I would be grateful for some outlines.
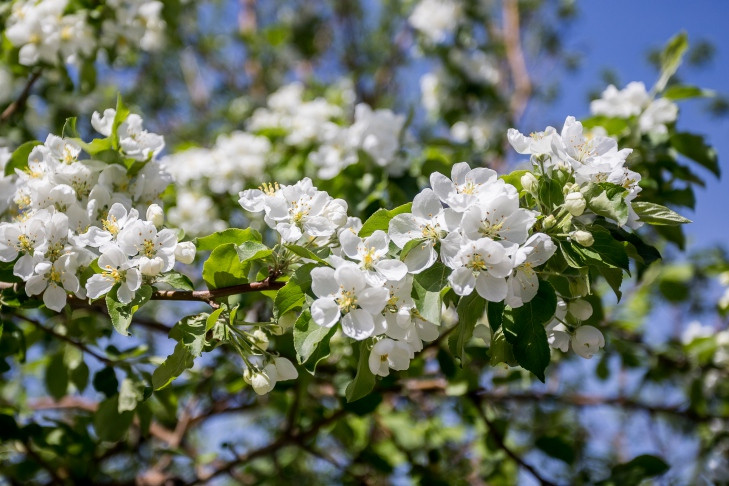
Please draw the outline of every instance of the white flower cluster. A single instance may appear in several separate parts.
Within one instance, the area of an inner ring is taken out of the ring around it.
[[[169,220],[189,234],[203,234],[218,231],[227,226],[220,218],[213,200],[207,193],[236,195],[243,189],[257,184],[283,157],[287,162],[289,155],[281,154],[288,146],[297,149],[310,149],[308,158],[320,178],[331,179],[348,166],[361,161],[359,152],[363,150],[376,165],[386,168],[391,175],[400,175],[406,170],[408,161],[398,154],[405,118],[388,110],[373,110],[364,103],[353,107],[350,99],[354,96],[346,86],[340,90],[341,106],[321,98],[305,102],[303,84],[293,83],[278,90],[270,96],[266,107],[255,110],[248,122],[247,131],[236,131],[228,135],[221,135],[211,149],[194,148],[164,157],[161,163],[176,181],[177,205],[169,210]],[[354,110],[354,122],[350,125],[342,124],[343,117]],[[278,144],[279,136],[284,146]]]
[[[659,134],[665,134],[667,130],[666,124],[675,122],[678,114],[678,106],[670,100],[665,98],[654,99],[647,91],[645,85],[641,82],[631,82],[623,90],[618,90],[614,85],[610,85],[604,90],[600,99],[593,100],[590,105],[591,114],[626,119],[637,116],[640,132],[646,134],[654,133]]]
[[[592,316],[593,310],[591,304],[585,300],[579,299],[567,303],[560,298],[557,307],[554,319],[546,326],[546,330],[550,346],[563,352],[567,352],[571,346],[574,352],[585,359],[589,359],[605,346],[605,339],[600,330],[591,325],[582,325],[571,331],[565,324],[565,320],[568,314],[577,321],[583,321],[588,319]]]
[[[461,19],[462,11],[460,3],[455,0],[421,0],[416,6],[409,18],[409,22],[412,27],[424,35],[430,42],[437,43],[443,42],[457,27]]]
[[[528,234],[536,221],[536,213],[519,207],[519,197],[515,188],[497,177],[495,171],[484,168],[472,169],[464,162],[454,165],[451,179],[438,173],[431,175],[431,186],[415,196],[411,213],[398,214],[390,222],[388,232],[379,230],[364,238],[356,235],[360,225],[346,214],[347,204],[316,189],[308,178],[290,186],[267,185],[241,193],[240,204],[248,211],[265,213],[265,222],[278,232],[283,242],[304,245],[339,247],[337,252],[328,258],[329,266],[312,269],[312,291],[317,298],[311,305],[311,318],[317,325],[330,328],[340,322],[345,335],[357,340],[378,336],[369,360],[372,373],[384,376],[392,369],[406,369],[415,352],[422,350],[424,341],[432,341],[439,335],[438,324],[426,320],[418,310],[412,296],[413,276],[434,266],[438,259],[453,270],[448,280],[457,295],[468,295],[475,291],[485,299],[518,307],[535,297],[539,284],[535,268],[547,261],[557,249],[550,237],[542,233]]]
[[[341,120],[352,110],[347,102],[344,107],[335,105],[320,97],[310,101],[303,101],[303,86],[298,83],[293,83],[280,89],[269,98],[267,107],[256,110],[249,121],[248,129],[254,132],[260,132],[269,129],[276,129],[285,131],[285,142],[293,147],[319,146],[309,154],[309,159],[318,169],[318,176],[323,179],[330,179],[339,174],[343,169],[359,161],[358,149],[366,152],[377,166],[385,167],[391,175],[401,175],[407,167],[406,161],[396,156],[400,146],[400,138],[405,122],[405,117],[386,109],[374,110],[363,102],[354,107],[354,121],[352,125],[342,125]]]
[[[79,298],[98,298],[119,284],[117,296],[121,303],[130,303],[145,277],[151,278],[171,269],[176,260],[191,263],[195,253],[194,245],[188,242],[179,243],[176,233],[170,229],[157,229],[163,222],[162,208],[153,203],[169,183],[169,178],[152,159],[164,144],[160,136],[142,130],[141,117],[131,114],[118,128],[120,150],[128,159],[142,161],[143,165],[134,176],[129,176],[124,165],[82,158],[82,142],[49,135],[44,144],[33,148],[28,158],[28,166],[23,170],[15,168],[15,175],[4,179],[1,184],[13,184],[8,192],[13,195],[9,210],[14,216],[13,221],[0,222],[0,262],[14,262],[13,273],[26,283],[25,290],[28,295],[43,294],[43,300],[48,308],[61,312],[70,293]],[[115,112],[107,110],[103,117],[95,113],[91,123],[102,135],[110,135]],[[100,271],[90,276],[83,286],[87,271],[97,258]],[[146,208],[146,220],[140,218],[139,211]]]
[[[533,163],[541,166],[548,171],[558,168],[565,168],[573,172],[576,183],[571,192],[577,193],[590,182],[608,182],[623,186],[630,192],[624,198],[629,210],[627,226],[635,230],[642,225],[630,203],[642,190],[639,184],[641,178],[640,174],[625,167],[626,160],[632,149],[619,150],[615,139],[605,136],[585,134],[581,123],[571,116],[566,119],[560,134],[553,127],[549,127],[544,131],[525,136],[513,128],[508,130],[508,140],[518,153],[530,155]],[[566,197],[568,204],[572,198],[573,208],[571,212],[574,216],[580,216],[585,207],[583,202],[580,202],[580,195]],[[582,211],[575,210],[581,206]]]
[[[163,5],[160,1],[134,0],[114,0],[105,3],[113,9],[113,18],[108,18],[103,21],[100,34],[90,22],[91,10],[76,8],[68,12],[69,0],[17,0],[12,3],[11,12],[6,24],[5,35],[11,44],[19,48],[19,63],[30,66],[40,63],[56,64],[60,61],[66,63],[76,63],[82,58],[93,58],[94,51],[99,47],[116,47],[126,44],[132,46],[138,45],[145,50],[154,50],[160,46],[165,25],[159,16]]]

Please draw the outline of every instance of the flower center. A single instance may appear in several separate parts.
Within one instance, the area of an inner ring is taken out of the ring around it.
[[[49,244],[48,249],[45,255],[50,261],[55,261],[62,255],[64,247],[63,243],[59,241]]]
[[[368,270],[372,269],[375,263],[375,259],[374,255],[376,251],[376,247],[371,247],[364,251],[363,258],[363,267]]]
[[[487,264],[480,253],[474,253],[468,256],[470,261],[466,265],[466,267],[471,269],[472,271],[477,272],[485,271],[487,268]]]
[[[263,183],[257,188],[260,190],[265,194],[269,196],[272,196],[281,189],[280,188],[278,181],[273,183]]]
[[[103,276],[112,279],[116,282],[120,282],[124,279],[125,272],[123,272],[118,269],[114,268],[110,265],[106,265],[105,268],[106,269],[103,273]]]
[[[153,258],[156,254],[156,248],[155,244],[152,240],[146,239],[145,239],[143,243],[143,251],[144,255],[148,258]]]
[[[421,227],[423,236],[426,239],[436,241],[440,239],[440,234],[441,232],[439,228],[441,226],[438,224],[434,225],[428,224]]]
[[[342,313],[347,313],[356,308],[357,304],[357,300],[354,291],[348,291],[342,290],[339,297],[335,300],[339,306]]]
[[[117,219],[115,216],[109,215],[107,219],[102,220],[102,225],[103,229],[110,233],[112,236],[116,236],[119,232],[119,228],[117,223]]]
[[[21,234],[18,238],[19,244],[20,249],[28,253],[32,253],[33,251],[33,240],[25,234]]]

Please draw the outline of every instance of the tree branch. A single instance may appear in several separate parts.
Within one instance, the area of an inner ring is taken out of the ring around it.
[[[22,320],[31,324],[42,331],[59,339],[77,348],[83,352],[93,357],[106,365],[113,366],[117,364],[117,362],[109,358],[98,353],[90,348],[86,345],[67,336],[59,333],[51,329],[46,327],[36,320],[23,316],[17,316]]]
[[[492,421],[488,418],[481,405],[479,395],[475,394],[470,394],[469,397],[481,418],[488,427],[489,432],[499,447],[513,460],[521,467],[526,470],[540,482],[544,486],[556,486],[556,484],[544,478],[536,469],[526,462],[506,445],[505,439],[494,425]]]
[[[13,101],[0,115],[0,124],[5,122],[16,112],[24,107],[31,92],[33,86],[41,76],[41,71],[39,70],[32,74],[28,80],[23,90],[17,100]]]
[[[503,13],[503,36],[506,55],[514,85],[514,93],[511,99],[510,108],[514,124],[518,121],[522,115],[525,109],[532,91],[532,86],[526,66],[524,55],[521,44],[520,33],[520,17],[518,4],[518,0],[503,0],[502,15]]]

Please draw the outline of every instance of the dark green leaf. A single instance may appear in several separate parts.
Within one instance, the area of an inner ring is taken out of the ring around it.
[[[465,349],[466,345],[471,339],[477,320],[483,316],[486,306],[486,301],[474,291],[469,295],[461,297],[457,307],[457,311],[459,319],[456,330],[449,339],[449,346],[454,356],[460,359],[462,366],[465,362]]]
[[[617,465],[612,468],[612,473],[609,479],[600,484],[609,484],[617,486],[636,486],[646,479],[661,475],[668,471],[669,467],[663,460],[655,456],[649,455],[640,455],[627,463]]]
[[[45,374],[45,382],[46,388],[51,396],[55,399],[58,400],[66,395],[69,381],[69,370],[64,362],[63,353],[56,353],[51,358],[48,363]]]
[[[587,202],[587,208],[596,214],[617,221],[619,225],[623,225],[627,222],[629,210],[627,205],[624,200],[627,190],[621,186],[616,184],[605,182],[599,183],[591,183],[585,188],[581,190]]]
[[[306,248],[296,245],[285,245],[288,250],[297,255],[304,258],[312,260],[318,263],[326,266],[330,266],[330,264],[310,250]]]
[[[176,271],[171,271],[160,275],[156,278],[156,282],[164,283],[170,286],[175,289],[192,291],[195,287],[189,277]]]
[[[179,376],[187,369],[191,368],[194,362],[194,357],[190,351],[190,347],[178,341],[172,354],[168,356],[162,364],[154,370],[152,377],[152,385],[155,390],[163,389]]]
[[[417,309],[424,319],[436,324],[440,324],[440,316],[442,305],[441,291],[448,285],[447,280],[451,270],[438,261],[432,267],[414,276],[413,283],[413,297],[415,301]]]
[[[369,356],[370,352],[368,348],[368,340],[360,343],[359,348],[359,356],[357,370],[356,374],[353,380],[347,385],[345,393],[347,402],[353,402],[362,398],[369,394],[374,387],[376,380],[369,367]]]
[[[545,381],[544,371],[550,362],[550,351],[544,326],[553,318],[556,309],[557,301],[555,291],[549,283],[540,280],[538,292],[534,299],[518,308],[505,312],[502,324],[507,341],[512,344],[515,357],[520,366],[535,374],[541,381]]]
[[[714,148],[708,145],[705,141],[703,136],[689,133],[676,133],[671,136],[670,141],[671,146],[677,151],[683,155],[693,160],[713,173],[716,177],[720,177],[720,168],[717,154]]]
[[[100,403],[98,408],[94,415],[94,428],[98,437],[101,441],[114,442],[121,440],[125,435],[131,424],[133,419],[134,413],[129,410],[119,414],[119,396],[115,395],[105,400]]]

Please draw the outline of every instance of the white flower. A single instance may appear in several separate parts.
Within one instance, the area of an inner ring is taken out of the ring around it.
[[[384,338],[375,344],[370,354],[368,362],[370,370],[374,375],[385,376],[389,376],[389,369],[393,369],[399,371],[408,369],[412,355],[412,352],[407,344],[387,338]]]
[[[399,137],[405,122],[405,117],[401,115],[396,115],[392,111],[384,109],[372,110],[367,104],[361,103],[355,107],[355,121],[348,131],[353,146],[360,147],[371,156],[378,166],[389,168],[392,175],[400,175],[402,171],[400,166],[392,164],[399,146]]]
[[[114,203],[109,210],[105,218],[101,219],[101,228],[94,226],[90,227],[86,234],[82,235],[82,240],[87,246],[100,248],[102,252],[105,246],[115,241],[120,232],[133,223],[138,220],[139,215],[137,210],[133,208],[128,210],[122,203]]]
[[[548,338],[549,345],[555,349],[559,349],[563,352],[568,352],[571,336],[566,326],[562,322],[567,314],[567,305],[563,299],[559,298],[558,299],[557,305],[554,318],[545,328]]]
[[[467,162],[456,163],[452,168],[452,180],[439,172],[435,172],[430,175],[430,184],[434,193],[446,204],[455,211],[463,212],[475,204],[481,199],[485,198],[488,192],[499,190],[494,185],[498,177],[494,170],[486,168],[479,168],[471,169]]]
[[[390,221],[388,234],[395,245],[403,249],[407,243],[413,240],[418,240],[423,243],[413,247],[406,256],[404,261],[411,273],[419,273],[433,265],[437,259],[435,245],[453,229],[457,228],[461,218],[456,212],[450,209],[444,209],[438,197],[432,190],[426,188],[414,197],[411,213],[398,214]]]
[[[386,280],[401,280],[407,273],[407,266],[399,260],[385,258],[389,249],[389,238],[384,231],[378,230],[365,239],[360,238],[350,231],[341,232],[339,238],[344,254],[351,259],[359,262],[360,269],[364,272],[368,283],[373,286],[382,286]]]
[[[504,300],[507,294],[507,288],[506,277],[512,272],[512,263],[508,253],[502,245],[488,238],[481,238],[475,241],[464,242],[453,260],[451,266],[454,270],[447,279],[457,295],[470,295],[475,288],[479,295],[488,301],[497,302]]]
[[[17,223],[0,223],[0,261],[7,262],[15,260],[19,253],[24,253],[14,266],[14,274],[22,279],[27,280],[33,272],[33,256],[35,249],[45,243],[45,227],[50,216],[45,211],[36,213],[32,218],[26,221]]]
[[[145,161],[155,156],[164,148],[165,144],[163,137],[143,129],[143,120],[138,114],[129,114],[124,122],[121,123],[118,129],[119,143],[122,149],[127,156],[136,160]]]
[[[444,41],[448,35],[454,31],[460,21],[461,13],[460,5],[456,1],[450,0],[421,0],[410,15],[409,20],[410,24],[417,30],[424,34],[430,41],[438,43]]]
[[[141,270],[142,274],[152,276],[171,270],[175,262],[175,251],[177,244],[177,237],[171,229],[164,229],[158,232],[154,225],[147,221],[136,220],[121,231],[118,235],[117,239],[120,249],[127,255],[132,257]]]
[[[142,282],[142,277],[140,271],[132,266],[133,264],[124,253],[122,250],[115,246],[107,246],[98,260],[98,265],[102,270],[102,274],[95,274],[90,277],[86,283],[87,295],[90,299],[95,299],[109,292],[115,284],[119,284],[117,291],[117,299],[123,304],[128,304],[134,299],[135,293],[140,287]]]
[[[91,122],[92,126],[96,131],[105,136],[110,136],[112,131],[113,122],[116,115],[116,109],[105,109],[102,116],[96,110],[92,115]]]
[[[588,247],[592,246],[594,242],[594,237],[590,232],[582,230],[578,230],[570,233],[570,238],[578,243],[583,246]]]
[[[652,102],[639,117],[639,127],[642,133],[650,133],[665,134],[667,130],[666,124],[674,122],[678,114],[678,108],[676,104],[665,98],[661,98]]]
[[[26,293],[30,296],[39,294],[43,292],[43,303],[50,309],[60,312],[65,307],[67,299],[67,292],[71,292],[78,293],[80,286],[79,281],[75,274],[76,272],[76,263],[72,255],[67,254],[52,262],[46,261],[42,261],[35,266],[35,274],[27,280],[25,288]]]
[[[523,244],[527,239],[529,231],[536,221],[536,212],[519,207],[519,198],[515,191],[505,191],[501,192],[496,188],[500,187],[495,185],[494,190],[495,194],[491,198],[471,207],[464,213],[461,225],[463,233],[469,238],[475,240],[483,237],[496,238],[519,244]],[[513,188],[513,186],[507,185],[505,187]]]
[[[550,237],[543,233],[535,233],[520,247],[515,252],[513,258],[514,271],[507,281],[508,287],[508,293],[505,300],[506,304],[513,308],[517,308],[530,301],[536,296],[539,286],[539,282],[534,268],[543,264],[556,252],[556,246]]]
[[[252,386],[255,392],[259,395],[263,395],[272,391],[278,381],[284,381],[294,379],[298,377],[298,373],[296,369],[288,359],[281,357],[276,357],[273,361],[265,365],[262,369],[248,368],[244,371],[244,381]]]
[[[573,350],[579,355],[584,358],[589,359],[602,348],[605,346],[605,340],[603,334],[596,328],[592,326],[582,326],[577,328],[572,338],[571,342]]]
[[[196,248],[194,243],[188,241],[186,242],[178,242],[174,253],[176,260],[184,264],[191,264],[194,260],[196,253]]]
[[[389,292],[384,287],[368,287],[364,273],[354,264],[345,263],[336,269],[325,267],[314,268],[311,273],[312,279],[312,290],[318,298],[311,304],[311,315],[315,323],[324,327],[331,327],[341,319],[342,329],[346,335],[358,340],[364,339],[372,335],[375,330],[375,318],[382,318],[381,313],[389,297]]]
[[[418,310],[412,296],[413,277],[409,275],[400,281],[389,281],[384,285],[389,291],[389,298],[383,311],[385,328],[384,333],[391,338],[407,342],[413,350],[418,351],[422,349],[422,341],[431,342],[439,336],[438,325],[425,320]],[[381,334],[380,330],[376,330],[376,334]]]
[[[164,211],[159,205],[155,204],[151,204],[147,209],[146,214],[146,220],[147,220],[153,223],[155,227],[160,228],[164,223]]]
[[[559,137],[555,128],[549,126],[542,132],[532,132],[529,136],[525,136],[515,129],[511,127],[507,132],[507,138],[514,149],[520,154],[533,155],[553,155],[552,145],[553,139]]]

